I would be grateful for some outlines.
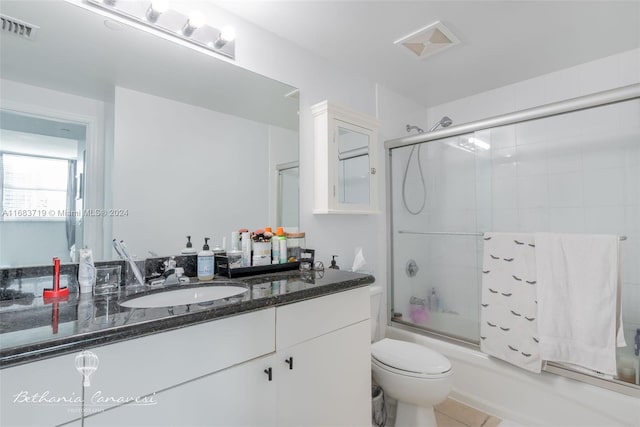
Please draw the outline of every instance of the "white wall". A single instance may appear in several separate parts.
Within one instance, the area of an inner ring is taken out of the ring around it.
[[[231,231],[241,227],[252,229],[264,227],[273,200],[269,200],[269,180],[252,180],[251,176],[268,176],[269,158],[269,127],[264,124],[128,89],[117,87],[115,101],[114,161],[113,166],[113,209],[127,209],[127,215],[111,217],[113,225],[113,237],[126,240],[131,253],[145,258],[150,250],[161,255],[178,254],[186,242],[185,235],[191,235],[195,248],[200,249],[206,236],[211,238],[210,246],[221,243],[224,236],[229,239]]]
[[[325,99],[372,116],[376,115],[376,95],[375,84],[344,69],[332,65],[296,45],[257,27],[226,11],[204,1],[188,0],[174,6],[185,12],[194,9],[199,9],[213,26],[233,25],[238,35],[236,42],[236,64],[240,66],[299,88],[300,94],[300,230],[306,232],[307,247],[317,249],[316,258],[328,265],[332,254],[338,255],[338,265],[344,269],[350,268],[354,258],[354,248],[363,247],[365,256],[369,261],[367,268],[372,270],[381,284],[384,278],[379,272],[385,261],[378,237],[382,215],[313,215],[313,187],[314,167],[313,144],[313,118],[310,111],[311,106]]]
[[[435,123],[444,115],[451,117],[454,124],[460,124],[521,110],[640,82],[640,48],[625,52],[516,83],[433,107],[426,110],[429,123]]]

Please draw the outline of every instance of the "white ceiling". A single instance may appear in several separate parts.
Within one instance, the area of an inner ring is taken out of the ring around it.
[[[397,1],[303,1],[209,0],[233,13],[310,51],[345,69],[357,73],[409,97],[426,106],[431,106],[635,48],[640,47],[640,1]],[[441,21],[461,40],[461,44],[422,60],[412,58],[392,42],[436,21]]]

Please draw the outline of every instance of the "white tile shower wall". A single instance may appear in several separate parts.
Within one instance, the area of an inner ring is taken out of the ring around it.
[[[482,230],[491,217],[494,231],[510,231],[514,230],[626,234],[629,238],[620,245],[623,288],[623,310],[627,340],[632,339],[631,328],[640,326],[640,268],[637,261],[640,257],[640,144],[638,140],[640,121],[640,102],[630,106],[615,106],[610,109],[585,111],[585,116],[560,116],[540,122],[531,122],[493,129],[490,136],[493,173],[492,192],[491,207],[491,216],[485,211],[489,208],[479,203],[479,225]],[[640,82],[640,48],[626,52],[434,107],[426,111],[430,123],[444,115],[450,116],[456,124],[478,120],[493,116]],[[611,128],[625,134],[615,144],[598,142],[607,141]]]

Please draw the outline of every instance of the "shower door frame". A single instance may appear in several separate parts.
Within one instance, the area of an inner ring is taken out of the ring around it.
[[[402,321],[394,321],[392,317],[394,306],[394,270],[392,193],[392,168],[391,149],[431,142],[497,127],[530,121],[636,99],[640,99],[640,83],[622,87],[544,105],[445,128],[431,132],[423,133],[406,137],[388,140],[384,142],[386,175],[385,183],[386,191],[387,241],[391,243],[387,260],[387,281],[388,285],[387,306],[387,325],[412,332],[436,337],[436,338],[472,349],[479,350],[479,344],[473,342],[417,327]],[[640,397],[640,387],[631,384],[626,386],[623,382],[604,379],[581,373],[559,366],[548,363],[544,371],[550,372],[628,395]]]

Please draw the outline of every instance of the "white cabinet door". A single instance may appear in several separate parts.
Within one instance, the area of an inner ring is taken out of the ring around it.
[[[315,166],[314,192],[315,196],[314,214],[370,214],[379,213],[377,205],[377,137],[380,123],[377,119],[328,102],[324,101],[311,107],[314,118],[314,144]]]
[[[278,387],[278,426],[350,426],[370,426],[370,344],[369,319],[276,352],[275,362]]]
[[[145,402],[138,403],[134,402],[110,409],[102,413],[85,418],[85,426],[116,426],[120,425],[139,426],[276,426],[276,382],[274,376],[270,382],[266,371],[273,366],[274,355],[270,355],[217,372],[155,394]]]
[[[75,353],[0,370],[0,388],[1,392],[0,417],[0,426],[15,426],[56,425],[80,418],[82,409],[82,382],[83,378],[76,368],[75,361]]]

